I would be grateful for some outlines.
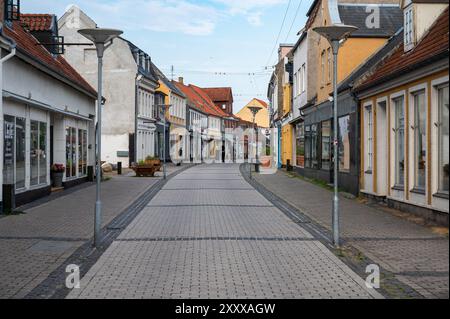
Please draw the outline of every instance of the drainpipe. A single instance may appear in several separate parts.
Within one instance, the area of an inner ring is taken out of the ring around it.
[[[139,72],[136,76],[135,81],[135,122],[134,147],[134,163],[138,163],[138,125],[139,105],[140,100],[139,97],[139,84],[143,77]]]
[[[0,43],[10,48],[11,52],[2,58],[1,55],[2,50],[0,47],[0,118],[1,116],[0,123],[0,150],[3,150],[4,136],[3,137],[4,132],[3,125],[4,125],[3,112],[3,64],[10,59],[15,56],[16,52],[16,43],[11,39],[3,35],[3,26],[0,22]],[[3,191],[0,191],[0,215],[3,210]],[[0,159],[0,172],[4,171],[3,170],[3,159]],[[0,178],[0,186],[4,187],[3,186],[3,177],[1,173]],[[14,207],[14,203],[10,203],[13,205]]]

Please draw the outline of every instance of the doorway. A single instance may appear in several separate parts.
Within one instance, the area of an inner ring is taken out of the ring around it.
[[[382,196],[387,196],[388,190],[388,146],[388,137],[389,133],[387,130],[387,101],[382,101],[377,103],[376,126],[377,150],[376,148],[377,160],[377,193]]]

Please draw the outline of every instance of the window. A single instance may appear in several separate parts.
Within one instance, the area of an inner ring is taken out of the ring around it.
[[[15,184],[16,190],[25,188],[25,118],[16,117],[5,115],[4,118],[4,156],[3,176],[5,184]]]
[[[339,147],[339,170],[343,172],[350,172],[350,116],[348,115],[343,117],[339,118],[339,141],[338,139]]]
[[[46,149],[47,127],[46,123],[31,120],[30,123],[30,185],[34,186],[47,183],[47,162]]]
[[[304,125],[304,123],[297,124],[296,129],[296,163],[298,167],[302,167],[302,169],[305,165],[305,130]]]
[[[77,173],[76,164],[76,155],[77,157],[76,148],[77,147],[76,140],[77,138],[76,133],[76,129],[71,127],[67,127],[66,130],[66,178],[76,177],[76,171]]]
[[[394,104],[395,120],[394,125],[395,139],[395,182],[396,186],[404,186],[405,161],[405,156],[404,152],[405,150],[404,146],[405,128],[404,103],[404,99],[405,98],[402,97],[394,99]]]
[[[368,106],[367,108],[366,106],[367,122],[367,171],[372,171],[373,167],[373,115],[372,106]]]
[[[426,116],[425,95],[425,91],[421,91],[413,94],[414,108],[414,126],[413,124],[414,132],[414,168],[415,188],[423,190],[426,184]]]
[[[305,126],[305,167],[307,168],[311,168],[311,126]]]
[[[413,8],[411,5],[411,8],[407,9],[404,14],[404,39],[405,49],[408,50],[413,46],[414,33],[413,14]]]
[[[327,51],[327,59],[328,77],[328,83],[332,82],[331,81],[332,73],[332,59],[331,48],[328,48]]]
[[[321,56],[321,86],[323,87],[325,83],[325,51],[322,51]]]
[[[321,138],[322,142],[321,147],[321,168],[325,170],[329,170],[331,167],[331,121],[323,121],[322,124]]]
[[[438,88],[438,99],[439,117],[438,132],[439,140],[438,144],[439,154],[439,191],[449,193],[449,87],[447,83],[446,85]]]
[[[78,133],[78,175],[81,176],[87,175],[87,131],[79,128]]]
[[[306,90],[306,64],[303,64],[302,69],[302,92],[305,92]]]

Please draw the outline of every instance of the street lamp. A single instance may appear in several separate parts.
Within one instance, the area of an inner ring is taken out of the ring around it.
[[[325,26],[313,28],[313,30],[328,40],[332,48],[334,60],[333,61],[334,73],[333,80],[334,112],[334,179],[334,193],[332,217],[333,231],[333,241],[335,246],[339,247],[340,243],[339,224],[339,208],[338,185],[338,147],[339,149],[338,140],[338,101],[337,82],[338,62],[337,58],[341,40],[345,39],[352,33],[359,28],[342,24],[337,25]]]
[[[100,245],[101,240],[100,235],[102,220],[101,188],[101,143],[102,121],[102,84],[103,58],[105,50],[111,45],[114,39],[122,34],[123,32],[119,30],[111,29],[96,28],[94,29],[82,29],[78,31],[81,35],[90,40],[95,44],[98,58],[98,85],[97,116],[97,125],[96,138],[97,142],[96,155],[96,202],[95,213],[94,236],[94,245],[97,249]]]
[[[166,117],[166,111],[173,105],[169,104],[160,104],[162,105],[157,105],[162,108],[163,112],[164,122],[163,120],[164,128],[164,133],[163,137],[164,141],[163,154],[163,176],[164,180],[167,179],[166,162],[166,124],[167,126]]]
[[[253,129],[257,131],[255,128],[255,122],[257,113],[261,110],[262,110],[262,107],[256,106],[250,106],[249,109],[251,112],[253,116]],[[256,155],[255,171],[258,172],[258,171],[256,168],[258,165],[258,141],[258,135],[257,133],[256,146]],[[251,169],[251,164],[250,167],[250,178],[252,178]]]

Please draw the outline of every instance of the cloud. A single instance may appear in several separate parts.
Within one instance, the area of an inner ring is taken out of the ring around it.
[[[261,15],[262,17],[262,12],[255,12],[247,15],[247,21],[248,21],[250,25],[255,26],[261,26],[262,24]]]
[[[284,0],[213,0],[217,3],[221,4],[227,8],[228,12],[232,15],[241,15],[245,16],[250,25],[257,26],[262,26],[262,11],[276,5],[287,2]]]
[[[212,34],[215,29],[217,21],[220,16],[220,12],[211,6],[195,4],[186,0],[137,0],[133,1],[123,0],[100,0],[96,1],[84,0],[78,1],[78,6],[95,20],[99,26],[111,26],[112,20],[116,26],[126,30],[147,30],[161,32],[177,32],[189,35],[204,36]]]

